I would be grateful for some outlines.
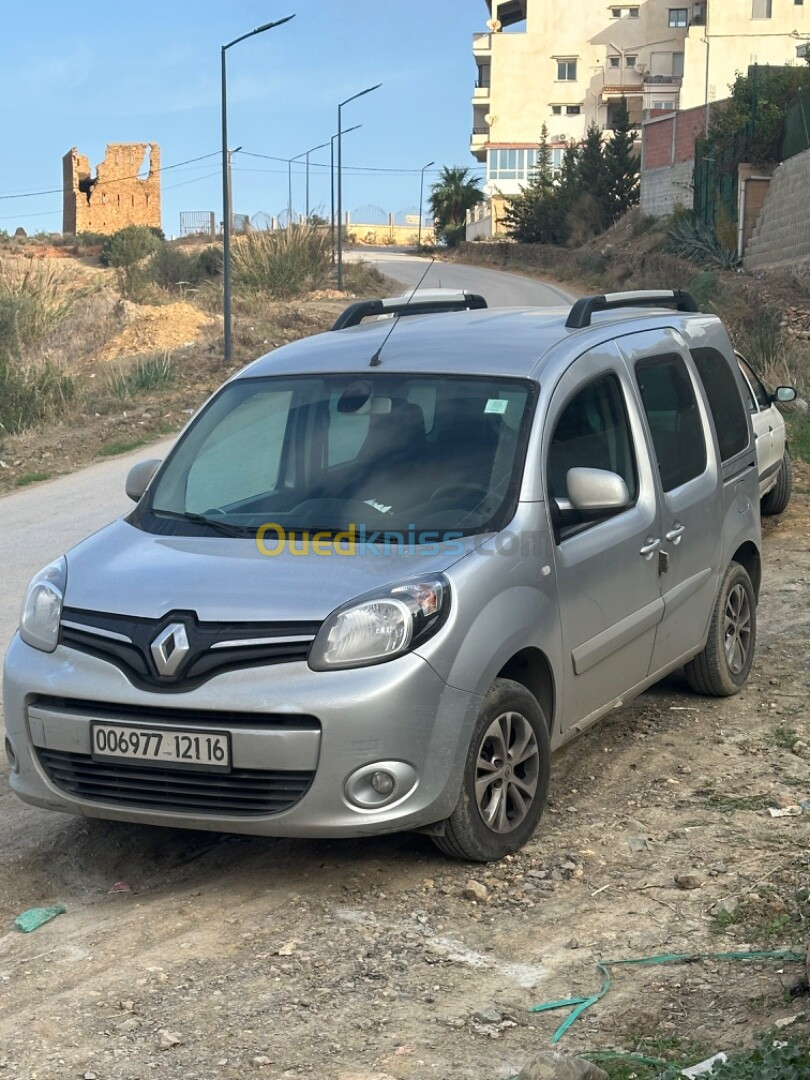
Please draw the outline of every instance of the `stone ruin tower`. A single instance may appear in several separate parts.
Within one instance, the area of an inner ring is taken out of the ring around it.
[[[107,145],[104,160],[98,164],[95,177],[88,158],[73,148],[63,157],[63,232],[67,234],[90,232],[109,234],[129,225],[161,226],[160,149],[157,143],[115,143]],[[148,154],[148,174],[143,174]]]

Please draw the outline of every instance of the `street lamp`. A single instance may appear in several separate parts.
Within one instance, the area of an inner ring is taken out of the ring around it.
[[[362,90],[339,103],[338,108],[338,120],[337,143],[338,149],[337,172],[337,288],[342,290],[342,164],[342,109],[346,104],[379,88],[382,84],[380,83]]]
[[[310,212],[310,154],[329,145],[328,141],[311,148],[305,152],[306,168],[305,206],[306,208],[306,221],[309,222]]]
[[[279,20],[265,24],[235,39],[221,47],[221,102],[222,146],[223,214],[223,277],[224,359],[230,361],[232,354],[231,329],[231,276],[230,257],[231,221],[230,207],[231,203],[229,159],[227,129],[226,56],[227,49],[246,39],[282,25],[296,16],[292,15]]]
[[[423,196],[424,172],[436,162],[432,161],[421,168],[420,181],[419,217],[417,250],[421,249],[421,236],[423,216]]]
[[[288,167],[288,228],[292,223],[292,174],[291,165],[302,158],[306,157],[306,211],[305,220],[308,221],[309,217],[309,155],[315,151],[329,145],[327,141],[286,160]]]
[[[334,143],[338,136],[336,132],[330,139],[331,148],[330,155],[330,175],[331,197],[330,236],[332,251],[332,260],[334,264],[335,252],[335,150]],[[363,125],[354,125],[353,127],[344,130],[343,135],[359,129]]]

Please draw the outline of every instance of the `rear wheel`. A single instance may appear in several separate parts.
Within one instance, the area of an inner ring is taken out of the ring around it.
[[[787,449],[786,448],[780,467],[776,484],[761,500],[761,512],[766,515],[779,515],[788,507],[792,492],[792,463]]]
[[[685,672],[691,688],[698,693],[711,696],[730,696],[740,691],[747,681],[754,655],[756,639],[756,599],[749,575],[741,564],[732,561],[723,580],[713,613],[706,645],[703,651],[685,666]]]
[[[550,762],[550,743],[546,719],[536,699],[520,683],[497,678],[484,698],[465,760],[462,788],[457,806],[445,823],[445,835],[434,837],[434,842],[445,854],[464,860],[484,862],[497,860],[520,849],[532,836],[540,819],[547,792]]]

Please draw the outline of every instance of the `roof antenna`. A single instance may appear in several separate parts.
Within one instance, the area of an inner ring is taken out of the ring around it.
[[[379,347],[371,358],[369,366],[381,366],[381,354],[384,348],[405,311],[410,304],[419,288],[436,260],[434,256],[425,271],[413,289],[404,306],[402,313],[397,313],[392,321],[392,326]]]

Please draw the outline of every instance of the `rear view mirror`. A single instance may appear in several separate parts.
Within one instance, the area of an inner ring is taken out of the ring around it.
[[[138,463],[131,468],[126,479],[125,488],[127,496],[135,502],[139,501],[157,470],[162,463],[160,459],[148,459]]]
[[[626,508],[630,502],[629,491],[623,478],[617,474],[606,470],[582,467],[577,467],[569,470],[567,474],[567,485],[569,497],[572,508],[581,512],[603,512],[616,511]]]
[[[779,386],[776,390],[773,396],[775,400],[781,403],[785,403],[795,401],[797,394],[795,388],[787,386]]]

